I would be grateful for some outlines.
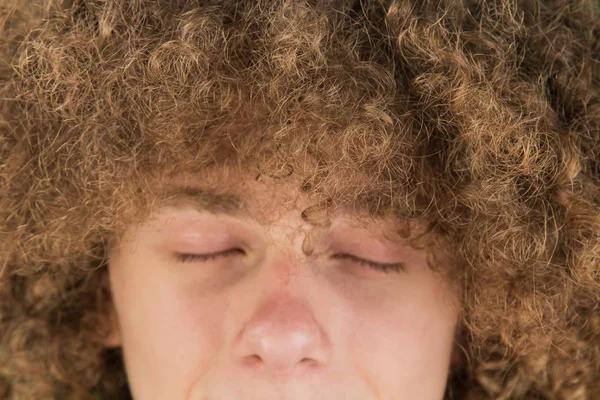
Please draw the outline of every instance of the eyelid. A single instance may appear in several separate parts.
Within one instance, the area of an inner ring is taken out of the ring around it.
[[[371,268],[385,273],[392,272],[402,272],[406,269],[404,263],[399,262],[395,263],[381,263],[370,260],[364,259],[360,257],[351,254],[345,253],[337,253],[332,256],[332,258],[337,259],[346,259],[356,263],[365,265]]]
[[[181,262],[195,262],[193,261],[205,262],[220,258],[229,256],[237,253],[238,254],[245,255],[246,253],[243,249],[239,248],[232,248],[221,251],[212,253],[201,254],[187,253],[176,253],[175,256],[176,259]]]
[[[365,265],[370,268],[383,273],[396,272],[402,272],[406,269],[403,263],[381,263],[365,259],[346,253],[337,253],[331,257],[335,259],[346,259],[358,264]],[[240,248],[232,248],[217,252],[204,254],[180,253],[175,253],[175,258],[180,262],[206,262],[236,254],[246,255],[246,252]]]

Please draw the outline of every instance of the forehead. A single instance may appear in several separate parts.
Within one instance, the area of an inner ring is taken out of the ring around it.
[[[202,212],[209,212],[217,214],[224,214],[253,219],[266,225],[287,215],[293,218],[299,218],[310,225],[318,227],[328,227],[332,220],[343,220],[345,224],[356,228],[375,229],[380,232],[387,231],[396,232],[408,222],[388,218],[370,218],[367,214],[355,209],[350,204],[341,204],[318,194],[301,192],[301,180],[291,175],[283,179],[260,176],[256,170],[249,169],[243,171],[224,168],[198,174],[182,174],[164,181],[160,188],[158,201],[153,206],[154,210],[170,207],[178,209],[186,208]]]
[[[258,220],[263,220],[267,221],[282,214],[307,207],[311,204],[320,202],[318,196],[303,193],[298,189],[296,180],[292,178],[285,180],[277,179],[261,178],[253,171],[212,171],[206,174],[185,174],[164,182],[159,193],[159,206],[190,207],[200,211],[204,211],[252,217]]]

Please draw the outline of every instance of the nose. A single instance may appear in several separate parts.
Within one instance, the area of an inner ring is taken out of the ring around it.
[[[234,346],[234,355],[243,367],[257,371],[263,371],[281,377],[287,377],[291,374],[299,373],[324,367],[328,362],[331,355],[331,347],[321,327],[317,322],[310,308],[298,298],[293,298],[283,295],[275,295],[266,300],[244,327]]]

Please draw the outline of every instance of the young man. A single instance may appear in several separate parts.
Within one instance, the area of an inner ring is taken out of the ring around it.
[[[2,3],[0,142],[0,261],[0,394],[2,398],[235,400],[272,399],[440,400],[445,399],[600,399],[600,166],[600,69],[598,61],[600,22],[590,2],[349,0],[331,1],[122,1],[82,0],[49,2],[33,7],[6,0]]]

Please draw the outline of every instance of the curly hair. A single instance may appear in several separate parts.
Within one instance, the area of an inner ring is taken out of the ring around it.
[[[0,2],[0,300],[0,397],[8,399],[93,399],[96,394],[112,399],[127,398],[127,382],[119,349],[105,349],[101,327],[111,308],[105,255],[108,242],[153,204],[155,183],[163,176],[225,164],[253,165],[272,177],[298,174],[306,158],[315,161],[300,176],[302,192],[324,195],[331,204],[357,207],[375,216],[390,215],[426,221],[430,231],[448,240],[457,261],[451,276],[462,284],[460,327],[463,361],[452,368],[446,399],[600,399],[600,21],[590,0],[257,0],[177,0],[161,1],[77,0],[24,5],[18,0]]]

